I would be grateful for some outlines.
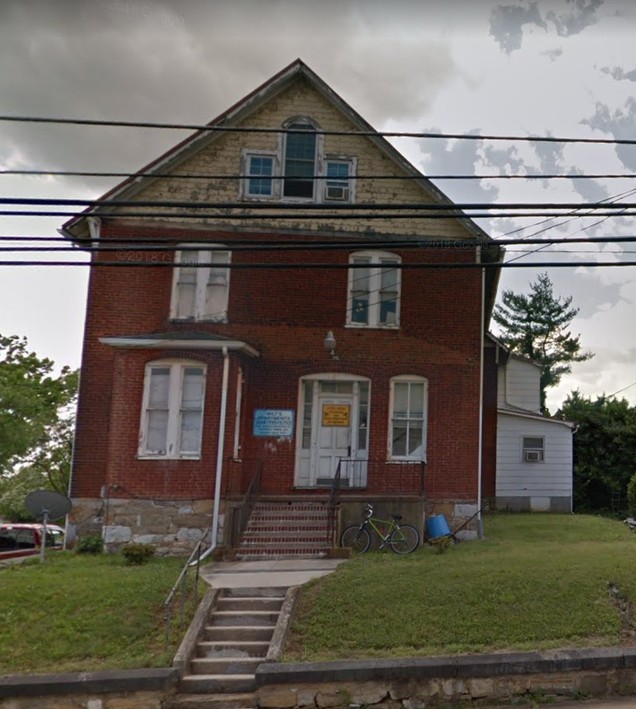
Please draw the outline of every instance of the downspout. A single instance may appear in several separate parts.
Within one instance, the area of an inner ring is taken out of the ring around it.
[[[220,503],[221,491],[222,473],[224,454],[224,444],[226,424],[229,372],[229,358],[227,346],[222,351],[224,360],[223,365],[222,383],[217,452],[214,498],[212,526],[210,540],[210,546],[201,556],[199,560],[203,559],[210,555],[215,549],[217,545],[218,537]]]
[[[482,488],[483,462],[483,410],[484,388],[484,371],[485,323],[485,270],[482,266],[480,270],[481,275],[480,330],[480,359],[479,382],[479,422],[478,427],[479,431],[478,450],[477,505],[477,533],[479,539],[483,539],[483,521],[481,512]],[[481,264],[481,247],[477,246],[477,262]]]

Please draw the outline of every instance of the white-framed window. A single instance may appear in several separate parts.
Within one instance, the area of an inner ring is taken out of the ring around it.
[[[291,132],[285,133],[283,169],[283,197],[298,198],[312,200],[315,195],[315,177],[317,173],[318,142],[315,127],[309,119],[295,119],[284,127]]]
[[[394,328],[399,326],[401,271],[399,267],[401,259],[393,254],[382,252],[358,252],[350,255],[349,262],[351,266],[348,271],[349,276],[347,312],[347,325],[354,326],[380,328]]]
[[[324,165],[324,173],[326,178],[324,185],[324,202],[351,202],[353,194],[353,183],[352,178],[354,174],[354,161],[351,159],[326,159]]]
[[[356,158],[333,153],[326,156],[324,149],[325,141],[317,123],[308,116],[293,116],[282,124],[286,132],[279,134],[275,150],[268,150],[245,148],[241,154],[241,168],[243,176],[239,190],[239,197],[248,200],[268,200],[332,202],[353,202],[355,194],[355,176],[357,165]]]
[[[225,250],[211,250],[207,247],[194,250],[181,250],[176,253],[176,267],[174,271],[171,312],[171,318],[181,320],[205,320],[226,323],[229,292],[229,274],[230,252]]]
[[[276,174],[276,154],[256,151],[249,151],[244,153],[244,171],[246,175],[243,188],[244,195],[250,198],[261,199],[272,198],[277,196],[276,182],[275,178]]]
[[[423,377],[412,375],[402,375],[391,379],[389,430],[389,460],[426,461],[426,444],[428,388],[427,380]]]
[[[160,360],[148,363],[145,370],[144,389],[138,453],[140,457],[176,459],[200,457],[206,373],[206,369],[204,365],[189,361]]]
[[[533,463],[543,463],[545,458],[545,440],[543,436],[522,436],[522,462]]]

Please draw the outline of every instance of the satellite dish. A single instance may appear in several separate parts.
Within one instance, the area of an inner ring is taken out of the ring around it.
[[[46,535],[46,530],[49,520],[56,520],[68,514],[72,506],[71,500],[67,497],[54,491],[48,490],[37,490],[28,494],[25,499],[25,505],[28,511],[37,519],[43,521],[43,529],[41,537],[40,562],[44,562]]]
[[[69,498],[57,492],[50,490],[38,490],[30,493],[26,496],[25,503],[26,508],[36,519],[45,521],[56,520],[66,515],[70,511],[72,504]]]

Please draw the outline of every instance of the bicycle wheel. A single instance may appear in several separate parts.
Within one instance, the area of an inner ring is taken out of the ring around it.
[[[352,525],[346,528],[345,528],[341,536],[341,547],[351,549],[351,553],[364,553],[370,548],[371,542],[371,537],[367,529],[358,525]]]
[[[389,540],[389,544],[392,551],[398,554],[407,554],[412,552],[418,547],[420,538],[418,530],[414,526],[408,525],[401,525],[393,531]]]

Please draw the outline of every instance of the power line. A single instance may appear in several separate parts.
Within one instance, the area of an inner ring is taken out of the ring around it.
[[[387,212],[366,214],[318,213],[309,212],[300,214],[280,213],[251,214],[221,213],[194,213],[183,211],[164,212],[144,211],[100,211],[95,213],[101,217],[135,218],[206,219],[219,221],[228,220],[256,221],[260,220],[298,220],[302,219],[321,220],[389,220],[418,219],[423,220],[444,219],[465,220],[518,218],[525,217],[564,217],[563,211],[536,211],[546,209],[541,205],[537,205],[535,211],[523,212],[511,211],[503,211],[499,213],[481,212],[469,215],[460,213],[456,207],[448,206],[432,213],[422,213],[422,210],[404,210],[398,213]],[[69,219],[90,216],[83,212],[54,210],[1,210],[0,217],[59,217]],[[621,208],[629,211],[622,212],[611,209],[606,205],[599,205],[598,209],[606,209],[595,213],[596,216],[628,217],[636,216],[636,205],[631,205]],[[564,206],[553,209],[568,209]],[[490,209],[504,209],[501,207],[493,207]],[[246,204],[242,209],[249,208]],[[275,208],[273,204],[270,209]]]
[[[47,198],[1,197],[0,205],[51,206],[72,206],[94,208],[104,205],[113,208],[138,207],[155,207],[181,209],[235,209],[259,211],[278,209],[285,211],[300,211],[305,210],[309,213],[316,211],[385,211],[396,209],[415,212],[426,211],[450,211],[454,210],[467,211],[488,209],[499,210],[538,209],[585,210],[608,209],[612,208],[616,211],[624,209],[636,209],[636,203],[612,203],[605,200],[590,203],[568,202],[512,202],[490,203],[481,202],[427,203],[348,203],[344,204],[328,203],[280,202],[273,204],[269,202],[203,202],[172,200],[119,200]]]
[[[441,270],[487,269],[530,268],[566,268],[631,267],[636,266],[636,261],[594,262],[577,261],[573,262],[558,261],[554,262],[511,263],[489,262],[443,263],[408,263],[392,264],[391,268],[403,270],[420,270],[424,269]],[[76,261],[0,261],[0,266],[50,266],[59,267],[74,266],[139,268],[175,268],[175,262],[155,262],[130,260],[126,261],[87,261],[82,262]],[[299,269],[332,270],[352,269],[356,266],[349,263],[282,263],[234,263],[222,264],[223,268],[237,269],[272,270],[295,270]],[[187,264],[193,268],[203,268],[218,267],[220,264],[204,263]]]
[[[424,138],[454,140],[477,140],[527,142],[576,143],[603,145],[636,145],[636,140],[624,139],[581,138],[546,136],[530,136],[475,134],[363,130],[343,131],[310,129],[244,127],[210,124],[167,123],[143,121],[122,121],[90,119],[0,115],[0,122],[19,122],[47,124],[144,128],[226,133],[262,133],[269,134],[312,133],[319,135],[377,137]]]
[[[526,239],[478,240],[467,241],[444,239],[438,239],[434,237],[372,240],[342,239],[325,242],[319,241],[277,240],[269,242],[263,242],[252,239],[231,240],[227,244],[202,242],[195,238],[182,239],[176,236],[168,238],[145,237],[119,238],[98,241],[91,247],[91,251],[119,251],[133,248],[138,251],[211,251],[243,251],[254,252],[280,250],[285,251],[305,251],[378,249],[378,247],[393,249],[446,249],[453,251],[471,250],[479,246],[485,247],[516,246],[522,245],[603,244],[636,243],[636,235],[624,235],[622,236],[574,237],[570,236],[564,237]],[[8,241],[31,242],[50,242],[68,244],[68,238],[62,237],[0,236],[0,243]],[[29,246],[0,247],[0,251],[67,251],[72,246],[56,246],[33,247]]]
[[[554,174],[475,174],[469,175],[429,174],[423,173],[419,175],[384,175],[362,174],[339,176],[337,181],[378,180],[420,180],[424,177],[430,180],[492,180],[539,179],[545,180],[564,179],[576,180],[583,179],[632,179],[636,177],[634,173],[623,174],[615,173],[582,174],[578,173]],[[19,170],[0,170],[0,175],[18,176],[91,177],[126,178],[142,178],[202,180],[226,180],[230,181],[254,179],[255,175],[245,174],[206,174],[135,172],[103,172],[81,171],[39,170]],[[303,176],[303,180],[326,180],[331,179],[323,174],[318,175]],[[284,175],[271,175],[266,178],[273,181],[282,181],[286,179]]]

